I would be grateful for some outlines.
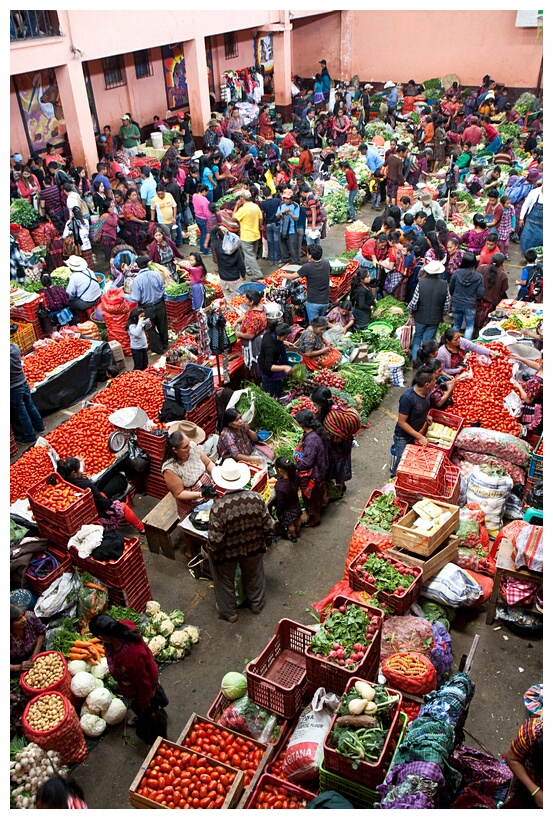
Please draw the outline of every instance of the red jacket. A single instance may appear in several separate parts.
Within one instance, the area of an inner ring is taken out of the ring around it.
[[[110,672],[117,682],[122,695],[133,702],[142,710],[148,706],[154,693],[154,689],[158,681],[159,671],[151,650],[142,639],[139,643],[125,642],[117,652],[109,645],[105,643],[105,653]],[[135,624],[130,621],[121,620],[120,622],[131,629],[136,630]]]

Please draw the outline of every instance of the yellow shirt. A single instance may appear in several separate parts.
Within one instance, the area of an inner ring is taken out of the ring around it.
[[[156,220],[158,223],[170,225],[173,223],[173,210],[176,206],[176,203],[172,195],[166,191],[163,200],[157,194],[152,200],[150,206],[156,215]],[[159,219],[159,214],[161,214],[161,219]]]
[[[258,205],[252,202],[245,202],[234,214],[234,218],[240,222],[240,238],[242,241],[251,242],[261,239],[260,224],[262,220],[262,212]]]

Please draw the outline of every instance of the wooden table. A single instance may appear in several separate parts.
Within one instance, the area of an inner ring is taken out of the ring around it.
[[[486,619],[486,624],[492,624],[494,620],[496,607],[498,599],[501,580],[503,576],[512,577],[526,581],[530,580],[541,588],[543,587],[543,574],[538,572],[534,572],[524,568],[516,569],[514,561],[511,556],[513,550],[513,546],[510,540],[503,538],[500,542],[499,548],[496,557],[496,571]]]
[[[175,558],[171,534],[176,528],[179,523],[179,519],[176,500],[173,495],[169,492],[165,496],[143,519],[148,546],[150,551],[157,554],[161,551],[164,556],[174,560]]]

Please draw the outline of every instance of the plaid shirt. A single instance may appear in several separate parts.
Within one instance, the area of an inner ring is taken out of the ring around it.
[[[420,297],[419,284],[417,283],[413,296],[408,306],[408,311],[411,315],[415,313],[417,309]],[[451,301],[451,297],[449,291],[444,305],[443,311],[444,315],[448,315],[450,311]]]

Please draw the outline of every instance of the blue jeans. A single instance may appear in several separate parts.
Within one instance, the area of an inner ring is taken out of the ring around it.
[[[202,254],[206,252],[205,242],[207,234],[206,226],[207,224],[207,220],[196,216],[196,223],[200,230],[200,240],[199,238],[200,251]]]
[[[392,478],[396,476],[396,471],[404,451],[409,442],[407,439],[398,436],[394,434],[393,439],[393,443],[395,451],[395,460],[393,466],[390,471],[390,474]]]
[[[305,304],[308,320],[310,324],[316,317],[325,316],[327,312],[328,308],[328,304],[321,304],[306,302]]]
[[[35,441],[36,437],[35,432],[44,432],[44,423],[42,417],[36,408],[33,401],[29,385],[25,383],[26,384],[10,389],[10,412],[17,426],[23,429],[23,441]]]
[[[415,321],[415,331],[411,354],[412,361],[415,361],[420,346],[423,341],[432,340],[435,336],[437,329],[437,325],[428,325]]]
[[[320,237],[318,237],[314,239],[309,236],[307,232],[306,232],[305,236],[307,247],[309,247],[312,245],[321,245]],[[306,227],[306,231],[309,229],[311,229]]]
[[[269,262],[276,264],[280,257],[280,247],[279,242],[280,232],[279,225],[275,223],[270,223],[266,225],[266,233],[268,245],[268,256]]]
[[[350,190],[348,196],[348,215],[350,219],[355,220],[355,214],[354,201],[356,196],[358,192],[357,190]]]
[[[214,191],[212,190],[208,190],[206,197],[211,204],[213,201],[214,195]]]
[[[176,245],[180,247],[183,243],[182,224],[182,213],[178,213],[175,220],[177,228],[176,237]]]
[[[474,326],[476,314],[476,309],[458,308],[452,310],[454,318],[454,329],[460,332],[463,324],[463,318],[465,322],[465,329],[464,336],[468,341],[472,340],[474,330]]]

